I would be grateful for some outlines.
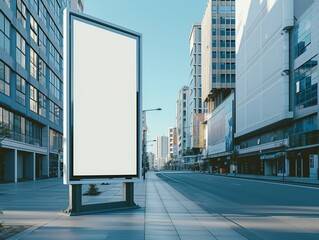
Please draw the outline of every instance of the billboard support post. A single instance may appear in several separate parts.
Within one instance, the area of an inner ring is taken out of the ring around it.
[[[75,216],[98,212],[103,212],[115,210],[120,209],[134,209],[139,207],[134,201],[134,182],[129,182],[127,183],[123,183],[123,201],[103,203],[84,205],[82,203],[82,184],[74,184],[69,185],[69,206],[65,213],[71,216]]]

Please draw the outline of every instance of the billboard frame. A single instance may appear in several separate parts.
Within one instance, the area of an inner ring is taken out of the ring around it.
[[[65,152],[64,154],[64,184],[86,184],[112,182],[132,182],[141,181],[142,171],[141,169],[142,165],[142,148],[141,150],[142,142],[141,138],[142,120],[142,69],[141,65],[142,57],[142,34],[126,29],[105,21],[80,13],[65,9],[64,12],[64,77],[64,90],[63,117],[64,139],[63,148]],[[74,29],[71,27],[74,20],[78,20],[78,21],[128,37],[136,40],[136,148],[136,156],[132,156],[136,162],[136,172],[133,174],[95,175],[75,175],[74,172],[74,104],[74,72],[73,65],[74,61],[73,56],[73,43]]]

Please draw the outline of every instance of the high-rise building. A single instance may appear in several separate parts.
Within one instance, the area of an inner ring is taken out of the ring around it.
[[[189,112],[188,110],[189,118],[189,129],[188,127],[190,142],[190,149],[198,151],[204,147],[203,136],[203,125],[201,124],[204,120],[204,113],[202,101],[202,88],[201,71],[201,24],[194,24],[192,28],[189,41],[190,45],[190,69],[191,67],[190,73],[189,96]]]
[[[156,142],[155,157],[155,165],[157,170],[161,170],[164,167],[168,160],[168,137],[166,136],[161,136],[156,138]]]
[[[176,127],[171,127],[169,128],[168,129],[168,160],[172,160],[177,158],[177,131]]]
[[[225,98],[231,93],[231,90],[235,88],[235,71],[236,67],[235,58],[235,0],[228,1],[216,0],[209,0],[201,24],[202,32],[201,36],[202,44],[202,99],[205,103],[207,109],[207,113],[211,113],[213,109],[222,103]]]
[[[233,103],[235,84],[235,73],[236,69],[235,48],[236,47],[235,40],[235,0],[228,1],[216,0],[209,0],[201,23],[202,31],[202,99],[205,105],[205,148],[202,155],[207,163],[209,161],[213,170],[223,171],[228,172],[230,168],[230,161],[233,150],[233,131],[234,127],[233,108]]]
[[[179,96],[176,104],[177,114],[176,112],[177,130],[177,153],[178,159],[180,159],[181,160],[183,155],[185,154],[187,149],[189,149],[189,126],[188,122],[189,122],[188,116],[189,94],[189,86],[185,86],[181,88],[179,92]]]
[[[28,1],[18,0],[0,0],[0,120],[2,128],[8,129],[9,135],[1,141],[0,156],[0,181],[9,182],[15,182],[26,179],[33,180],[41,178],[54,177],[59,175],[59,168],[62,152],[62,114],[63,82],[62,78],[63,64],[62,56],[63,48],[62,30],[63,26],[63,10],[68,5],[68,1],[50,0],[32,0]]]
[[[318,111],[318,39],[319,41],[317,14],[319,7],[319,2],[311,0],[302,1],[294,0],[276,0],[272,1],[238,1],[236,8],[237,33],[236,42],[237,62],[236,77],[236,143],[239,147],[238,166],[238,172],[268,175],[285,175],[318,178],[318,148],[319,144]]]

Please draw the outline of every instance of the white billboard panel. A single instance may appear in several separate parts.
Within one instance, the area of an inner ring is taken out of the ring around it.
[[[65,151],[67,182],[88,179],[99,179],[103,180],[111,178],[140,178],[140,157],[141,153],[140,122],[141,111],[140,100],[141,93],[140,84],[140,45],[141,35],[131,31],[86,16],[86,15],[65,11],[65,24],[70,28],[65,28],[66,38],[65,44],[66,48],[64,59],[66,59],[65,69],[64,114],[64,134],[66,138]]]

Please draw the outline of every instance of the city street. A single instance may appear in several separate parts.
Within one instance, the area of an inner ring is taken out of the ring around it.
[[[319,188],[315,186],[307,186],[261,181],[195,173],[184,173],[176,174],[165,172],[157,175],[164,180],[189,199],[197,204],[211,214],[219,215],[232,224],[232,228],[247,238],[255,240],[262,239],[290,239],[319,239]]]

